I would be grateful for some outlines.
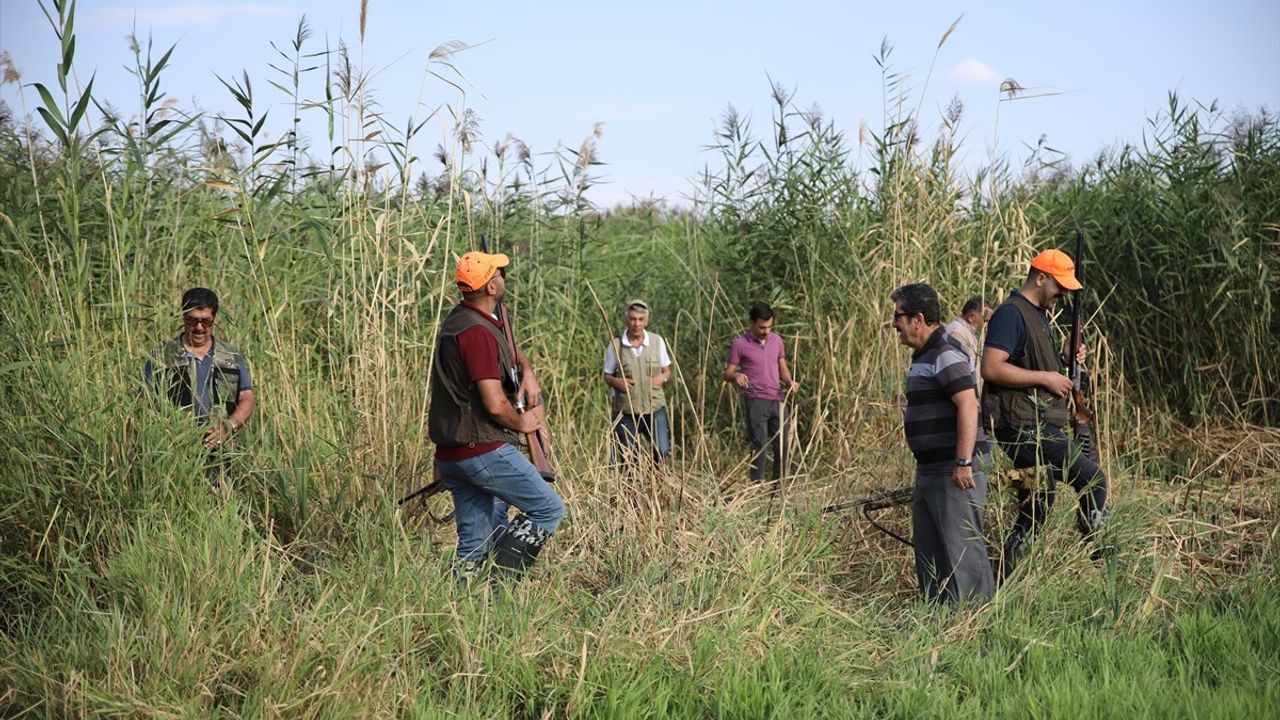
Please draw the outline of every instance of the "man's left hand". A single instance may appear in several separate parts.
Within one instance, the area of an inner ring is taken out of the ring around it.
[[[226,423],[215,423],[210,426],[206,433],[204,440],[204,444],[205,448],[211,450],[219,446],[231,436],[231,432]]]
[[[1085,365],[1087,357],[1086,345],[1081,341],[1076,350],[1075,359],[1081,365]],[[1070,357],[1069,352],[1069,345],[1070,339],[1068,338],[1063,345],[1063,356],[1064,360]]]
[[[954,483],[959,489],[966,490],[976,489],[976,483],[973,476],[973,468],[970,466],[954,466],[952,477]]]

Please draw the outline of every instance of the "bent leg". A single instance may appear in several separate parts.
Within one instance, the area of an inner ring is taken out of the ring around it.
[[[457,554],[458,560],[465,563],[483,560],[488,554],[496,536],[494,529],[495,497],[472,483],[464,466],[465,460],[460,462],[437,461],[443,483],[453,496],[455,521],[458,537]]]
[[[489,494],[517,508],[537,526],[548,533],[554,532],[563,518],[565,510],[562,500],[524,455],[509,444],[464,462],[476,461],[482,468],[472,476],[472,483]]]
[[[1079,507],[1077,517],[1077,527],[1086,539],[1090,539],[1105,526],[1106,514],[1107,480],[1097,463],[1080,444],[1067,437],[1063,429],[1052,425],[1041,425],[1041,451],[1045,464],[1049,465],[1055,478],[1064,480],[1079,493]]]
[[[1084,538],[1093,541],[1105,528],[1107,521],[1108,480],[1092,456],[1073,441],[1071,463],[1067,471],[1068,480],[1079,495],[1077,526]]]
[[[1017,515],[1014,525],[1004,543],[1000,560],[1000,580],[1004,579],[1028,552],[1035,535],[1046,520],[1056,498],[1057,473],[1051,471],[1046,474],[1046,487],[1030,489],[1021,486],[1017,491]],[[1019,469],[1034,468],[1048,464],[1054,442],[1053,436],[1045,433],[1046,425],[1039,428],[1034,426],[1014,428],[1008,426],[995,429],[997,443],[1010,459],[1014,467]]]

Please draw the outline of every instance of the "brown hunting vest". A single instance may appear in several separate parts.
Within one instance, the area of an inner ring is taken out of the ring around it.
[[[514,402],[516,388],[512,381],[512,371],[515,367],[513,354],[500,329],[473,309],[458,305],[447,316],[439,331],[431,378],[431,401],[428,420],[429,437],[436,445],[448,447],[504,442],[516,444],[518,440],[516,433],[496,423],[486,410],[476,384],[470,380],[456,340],[457,336],[468,329],[478,325],[494,335],[497,345],[504,392]]]
[[[637,354],[628,346],[623,343],[625,332],[612,341],[614,353],[618,362],[618,369],[614,376],[634,381],[635,385],[627,392],[614,391],[613,400],[614,414],[644,415],[651,414],[660,408],[665,407],[665,396],[662,388],[653,388],[651,379],[661,371],[661,359],[660,344],[665,341],[655,333],[648,333],[649,342],[641,348],[641,352]]]
[[[1061,427],[1068,423],[1069,415],[1066,399],[1057,397],[1040,388],[1008,388],[989,381],[984,384],[982,405],[984,416],[983,424],[988,428],[1013,427],[1043,423]],[[1033,371],[1063,372],[1062,360],[1053,340],[1045,315],[1020,293],[1014,292],[1004,304],[1011,304],[1020,311],[1027,334],[1022,356],[1010,362],[1016,366]]]

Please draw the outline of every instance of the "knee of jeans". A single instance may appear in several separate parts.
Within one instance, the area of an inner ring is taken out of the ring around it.
[[[557,493],[552,492],[536,518],[531,518],[540,529],[553,533],[564,518],[566,511],[564,503]]]

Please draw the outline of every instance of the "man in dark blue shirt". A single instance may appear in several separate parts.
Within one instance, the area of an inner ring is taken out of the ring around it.
[[[183,332],[153,351],[144,368],[147,387],[162,394],[177,406],[191,411],[201,425],[206,426],[204,445],[209,451],[219,448],[244,426],[254,410],[256,402],[247,364],[242,353],[235,345],[215,338],[213,332],[219,305],[217,294],[206,288],[190,288],[182,296]]]
[[[1078,527],[1086,539],[1096,542],[1107,521],[1107,480],[1095,459],[1063,431],[1070,418],[1067,402],[1073,388],[1072,380],[1064,373],[1064,362],[1048,316],[1059,298],[1082,287],[1075,277],[1074,262],[1063,252],[1054,249],[1042,251],[1033,260],[1025,281],[994,313],[987,329],[981,372],[986,383],[983,394],[984,423],[993,428],[997,442],[1018,468],[1048,467],[1045,489],[1019,488],[1019,514],[1005,543],[1000,565],[1000,578],[1005,577],[1028,549],[1035,532],[1047,517],[1055,498],[1057,481],[1064,478],[1079,494]],[[1084,344],[1075,349],[1080,363],[1084,361]]]

